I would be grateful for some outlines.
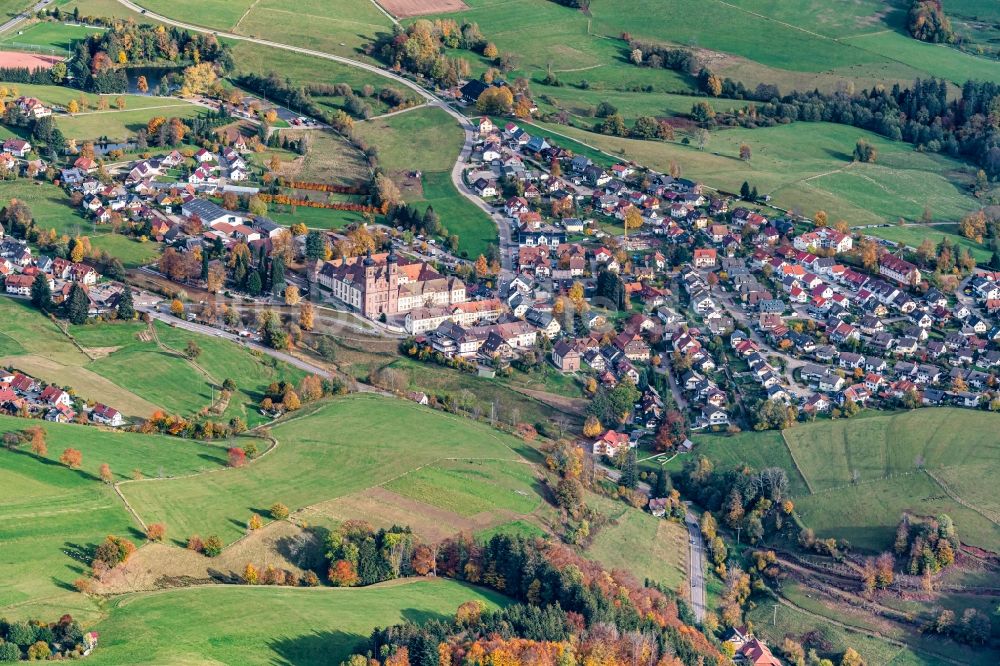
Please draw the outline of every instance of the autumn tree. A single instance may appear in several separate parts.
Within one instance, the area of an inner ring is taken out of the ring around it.
[[[59,461],[64,465],[72,469],[78,469],[82,463],[82,454],[79,450],[71,448],[66,448],[60,456]]]
[[[148,525],[146,531],[146,537],[149,541],[162,542],[166,535],[166,526],[162,523],[153,523]]]
[[[630,229],[636,229],[641,228],[643,221],[641,213],[637,207],[633,206],[629,206],[625,213],[624,224],[626,231]]]
[[[336,587],[348,587],[356,585],[359,579],[352,563],[344,559],[340,559],[333,563],[328,572],[328,576],[330,583]]]
[[[39,457],[43,457],[47,455],[46,431],[41,427],[37,426],[29,429],[31,439],[30,446],[32,453]]]
[[[863,163],[874,163],[877,159],[877,148],[869,141],[867,139],[861,138],[856,143],[854,150],[854,160]]]
[[[828,214],[824,211],[820,210],[815,213],[813,220],[816,227],[826,227],[828,224]]]
[[[742,161],[749,162],[751,158],[752,153],[750,145],[745,143],[741,143],[739,147],[739,157]]]
[[[241,576],[245,585],[257,585],[259,582],[259,574],[255,566],[251,563],[247,563]]]
[[[314,328],[314,307],[312,303],[308,301],[305,301],[300,304],[299,311],[299,325],[303,330],[310,331]]]
[[[301,300],[301,298],[298,287],[292,284],[286,286],[284,293],[284,299],[286,304],[292,306],[297,305]]]
[[[873,272],[877,269],[879,252],[877,244],[870,238],[863,236],[859,241],[857,247],[858,256],[865,269]]]
[[[112,471],[108,463],[102,463],[99,468],[99,476],[102,481],[107,484],[111,484],[114,479]]]
[[[268,509],[273,520],[283,520],[287,518],[289,514],[289,511],[287,506],[281,503],[275,503]]]
[[[233,447],[228,450],[228,464],[230,467],[237,468],[245,466],[247,462],[246,454],[243,448],[237,447]]]
[[[594,416],[590,414],[585,421],[583,428],[583,433],[585,437],[592,438],[596,438],[602,433],[603,429],[602,425],[598,419]]]
[[[506,86],[500,87],[491,87],[481,93],[476,102],[476,107],[479,112],[483,114],[492,114],[497,115],[509,113],[513,106],[513,92]]]
[[[254,531],[258,530],[262,528],[263,524],[261,517],[257,514],[253,513],[248,521],[247,527],[249,531]]]

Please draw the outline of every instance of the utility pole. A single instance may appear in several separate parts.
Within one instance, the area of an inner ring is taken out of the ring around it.
[[[778,604],[774,604],[773,609],[773,615],[772,626],[776,626],[776,615],[778,607]]]
[[[740,541],[740,535],[741,527],[738,526],[736,529],[737,529],[737,542],[739,545]]]

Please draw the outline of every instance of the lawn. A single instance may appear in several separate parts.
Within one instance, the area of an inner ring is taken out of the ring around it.
[[[451,170],[460,153],[464,140],[464,133],[455,120],[439,108],[422,108],[388,118],[356,123],[355,130],[369,142],[377,147],[379,166],[399,180],[412,171],[422,171],[420,192],[407,191],[404,195],[407,202],[421,210],[432,205],[447,232],[459,235],[459,251],[473,258],[486,251],[488,243],[496,243],[496,228],[488,216],[474,204],[460,194],[451,181]]]
[[[695,436],[694,440],[697,446],[697,455],[704,455],[713,461],[718,469],[731,469],[747,464],[756,469],[772,466],[777,466],[793,472],[789,474],[790,492],[794,495],[806,494],[808,490],[802,475],[797,473],[788,449],[779,432],[768,431],[766,432],[743,432],[733,435],[717,435],[707,434]],[[689,456],[677,456],[666,468],[672,471],[680,469]]]
[[[0,46],[6,48],[23,49],[28,48],[34,51],[38,51],[60,55],[69,55],[72,51],[75,42],[85,39],[93,34],[104,32],[99,28],[90,28],[83,26],[49,22],[40,22],[16,32],[9,32],[0,39]]]
[[[149,478],[165,477],[217,468],[225,461],[225,450],[222,446],[157,436],[104,431],[93,427],[44,423],[49,453],[43,460],[28,453],[0,449],[0,484],[5,490],[0,501],[0,562],[7,575],[0,584],[0,615],[7,617],[48,617],[68,612],[84,620],[96,617],[96,605],[73,590],[72,583],[83,570],[78,559],[107,534],[133,535],[134,523],[111,488],[97,479],[98,467],[107,461],[117,479],[130,478],[135,468]],[[57,463],[58,456],[69,446],[83,452],[83,467],[77,472]],[[6,431],[40,423],[12,417],[0,417],[0,428]]]
[[[26,0],[0,0],[0,17],[4,17],[4,19],[15,16],[27,8],[31,4]]]
[[[506,605],[510,601],[497,593],[445,579],[414,579],[365,588],[326,588],[300,589],[261,587],[254,588],[213,586],[120,597],[109,603],[110,617],[93,627],[101,636],[100,648],[88,659],[95,664],[160,663],[321,664],[336,664],[367,645],[367,639],[373,628],[408,621],[449,620],[464,601],[481,600],[491,609]],[[247,621],[266,617],[267,621]]]
[[[267,456],[249,466],[206,477],[195,477],[153,484],[125,484],[122,491],[144,519],[167,522],[181,534],[218,534],[227,542],[241,535],[251,511],[260,511],[279,500],[294,510],[388,482],[414,469],[447,457],[503,459],[520,462],[521,442],[475,422],[438,413],[405,401],[358,394],[325,403],[309,415],[297,415],[271,429],[280,446]],[[400,431],[399,423],[406,423],[406,431]]]
[[[654,142],[605,136],[572,127],[542,125],[546,129],[569,136],[622,158],[634,160],[656,170],[667,171],[672,161],[680,165],[682,175],[736,193],[745,180],[764,194],[772,194],[774,205],[811,215],[818,210],[825,210],[832,220],[843,219],[852,225],[873,224],[919,219],[927,206],[936,220],[957,220],[980,205],[968,192],[968,166],[945,156],[915,152],[911,146],[851,127],[835,124],[802,122],[757,129],[730,129],[713,132],[704,150],[680,143]],[[879,150],[876,164],[853,163],[850,155],[858,138],[867,138]],[[738,154],[741,143],[749,144],[753,155],[749,162],[740,161]]]

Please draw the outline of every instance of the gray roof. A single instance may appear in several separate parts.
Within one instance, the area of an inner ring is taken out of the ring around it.
[[[224,209],[216,204],[210,201],[202,199],[194,199],[182,205],[182,207],[188,216],[195,215],[207,224],[217,220],[234,214]]]

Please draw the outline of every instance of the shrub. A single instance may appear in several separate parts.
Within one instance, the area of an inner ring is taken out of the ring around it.
[[[276,503],[271,506],[269,511],[271,516],[275,520],[283,520],[288,517],[289,513],[287,506],[281,503]]]
[[[209,557],[214,557],[220,554],[223,548],[222,540],[218,536],[212,535],[205,540],[203,546],[203,553]]]

